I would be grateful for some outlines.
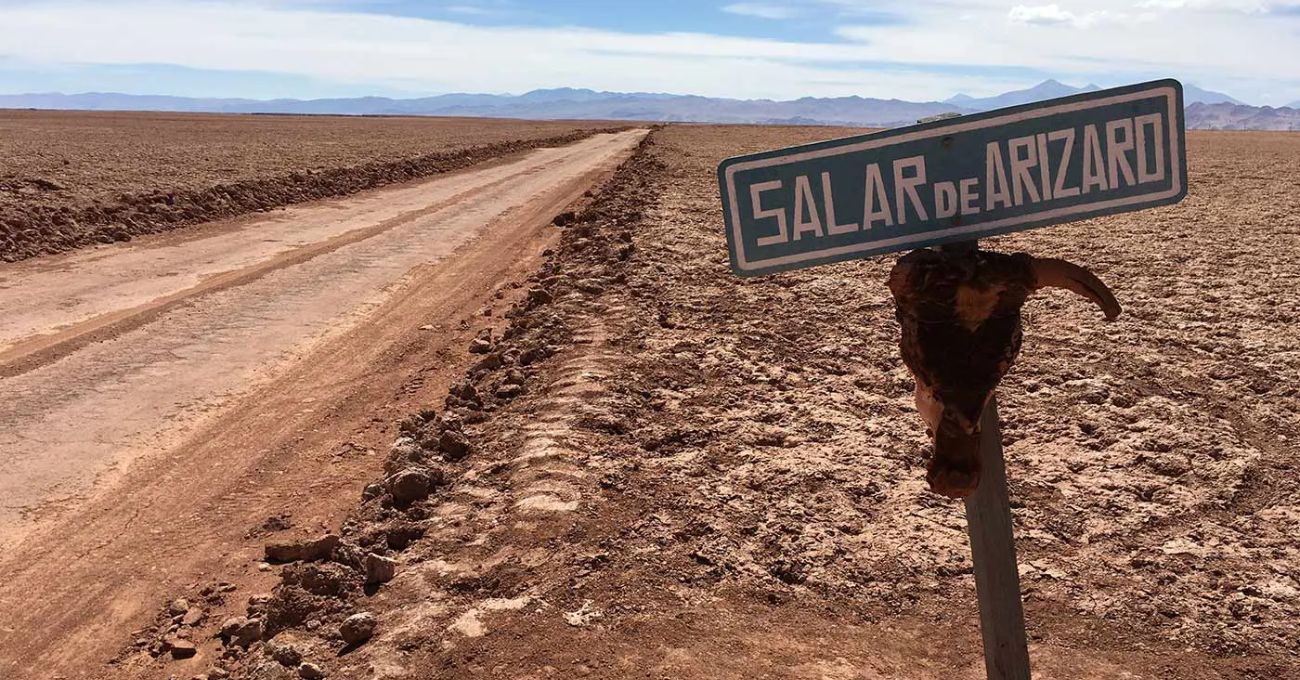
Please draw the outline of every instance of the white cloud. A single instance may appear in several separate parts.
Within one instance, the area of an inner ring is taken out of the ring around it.
[[[496,13],[493,9],[472,5],[450,5],[444,8],[447,11],[456,14],[475,16],[486,16]]]
[[[1020,4],[1009,11],[1006,4],[983,0],[962,6],[960,13],[928,4],[917,8],[906,24],[896,26],[846,25],[837,30],[838,35],[870,47],[876,56],[929,64],[965,64],[975,67],[1031,67],[1076,80],[1100,80],[1104,84],[1143,77],[1172,76],[1251,100],[1259,82],[1272,81],[1277,89],[1300,92],[1300,74],[1293,65],[1300,62],[1300,21],[1251,11],[1251,3],[1221,0],[1212,8],[1193,7],[1195,0],[1176,10],[1149,8],[1134,12],[1133,4],[1119,0],[1075,0],[1035,5]]]
[[[1264,0],[1142,0],[1135,5],[1140,8],[1163,9],[1185,9],[1220,11],[1231,11],[1251,13],[1267,12],[1272,5]]]
[[[1104,23],[1117,23],[1151,21],[1156,17],[1151,13],[1132,15],[1127,13],[1098,10],[1079,13],[1063,9],[1058,4],[1048,4],[1035,6],[1019,5],[1012,7],[1008,14],[1008,18],[1012,23],[1044,25],[1067,25],[1074,28],[1087,28]]]
[[[577,86],[601,89],[681,92],[740,97],[840,96],[854,94],[883,97],[945,98],[962,86],[1004,87],[1024,84],[1022,80],[959,77],[904,67],[885,71],[860,66],[872,57],[866,47],[846,44],[804,43],[683,33],[640,34],[578,28],[541,28],[467,25],[454,22],[315,9],[210,2],[179,5],[147,0],[124,0],[116,2],[66,2],[9,7],[0,26],[0,53],[33,62],[107,64],[169,63],[197,69],[272,71],[344,83],[372,83],[412,91],[520,92],[539,87]]]
[[[1055,24],[1062,23],[1078,23],[1078,17],[1074,13],[1063,10],[1056,4],[1032,6],[1017,5],[1011,9],[1008,16],[1011,21],[1021,23]]]
[[[1300,42],[1296,20],[1239,9],[1200,10],[1189,4],[1177,10],[1148,9],[1133,15],[1133,5],[1117,0],[1059,0],[1017,20],[1009,16],[1007,2],[975,0],[956,9],[946,0],[821,0],[826,11],[905,17],[904,22],[848,24],[835,32],[846,41],[809,43],[686,33],[639,33],[609,30],[470,25],[454,22],[353,12],[294,0],[211,0],[184,4],[150,0],[61,0],[7,5],[0,25],[0,55],[47,64],[120,64],[165,63],[200,69],[271,71],[342,83],[372,85],[419,92],[520,92],[539,87],[574,86],[601,89],[682,92],[734,97],[865,96],[940,100],[959,90],[978,95],[1029,86],[1040,78],[1028,68],[1079,82],[1098,80],[1104,85],[1134,79],[1125,74],[1170,75],[1249,99],[1253,92],[1270,92],[1278,104],[1300,96]]]
[[[788,5],[742,2],[727,5],[721,8],[725,12],[745,16],[775,20],[789,19],[797,16],[799,11]]]

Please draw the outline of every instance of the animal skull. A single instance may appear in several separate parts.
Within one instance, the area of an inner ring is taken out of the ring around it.
[[[902,328],[901,355],[914,377],[916,405],[934,438],[934,453],[926,477],[933,492],[955,498],[967,497],[977,489],[980,476],[979,441],[981,415],[996,386],[1014,363],[1022,343],[1021,307],[1032,292],[1049,286],[1069,289],[1096,302],[1108,320],[1118,317],[1121,308],[1108,287],[1086,269],[1059,259],[1035,258],[1026,254],[1004,254],[974,249],[958,252],[919,249],[899,259],[887,282],[896,302],[897,317]]]

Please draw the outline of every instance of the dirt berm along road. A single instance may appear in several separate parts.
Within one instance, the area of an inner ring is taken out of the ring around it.
[[[274,576],[257,569],[259,526],[269,519],[305,530],[335,526],[383,458],[396,419],[445,391],[480,320],[505,310],[520,293],[511,283],[531,272],[556,231],[548,222],[626,159],[645,130],[594,136],[566,147],[544,149],[435,179],[123,244],[0,267],[0,599],[0,678],[96,677],[112,673],[106,665],[175,591],[221,577],[249,590],[270,585]]]

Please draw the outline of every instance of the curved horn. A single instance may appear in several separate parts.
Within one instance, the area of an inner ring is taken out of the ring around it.
[[[1121,308],[1114,295],[1106,285],[1087,269],[1060,259],[1050,258],[1033,258],[1033,271],[1036,279],[1035,288],[1054,287],[1066,288],[1095,302],[1102,310],[1109,321],[1119,316]]]

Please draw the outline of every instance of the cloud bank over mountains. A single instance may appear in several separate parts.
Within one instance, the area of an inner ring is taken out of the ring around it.
[[[272,74],[289,79],[307,78],[341,88],[413,93],[472,91],[515,92],[569,86],[609,91],[668,91],[737,99],[863,96],[932,102],[964,89],[975,97],[995,95],[1050,76],[1108,86],[1170,76],[1233,92],[1248,102],[1280,104],[1300,97],[1300,3],[1296,0],[1059,0],[1055,2],[970,0],[959,5],[941,0],[810,0],[798,4],[749,0],[673,3],[652,31],[639,20],[663,2],[575,3],[574,15],[542,21],[566,8],[533,0],[506,3],[460,0],[454,4],[336,0],[209,0],[181,3],[150,0],[15,0],[6,3],[0,34],[5,57],[31,72],[67,72],[109,65],[163,65],[207,72]],[[237,85],[221,92],[246,97]]]

